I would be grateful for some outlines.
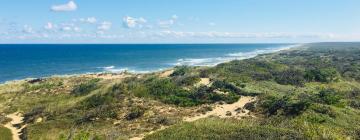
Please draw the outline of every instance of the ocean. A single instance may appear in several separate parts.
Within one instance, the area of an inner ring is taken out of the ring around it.
[[[113,44],[81,45],[27,45],[5,45],[0,45],[0,83],[7,81],[28,78],[46,77],[54,75],[77,74],[104,72],[118,72],[127,71],[137,73],[146,73],[165,69],[180,65],[199,66],[213,66],[220,63],[238,59],[244,59],[256,56],[257,54],[269,53],[289,48],[295,46],[295,44],[160,44],[118,45]]]

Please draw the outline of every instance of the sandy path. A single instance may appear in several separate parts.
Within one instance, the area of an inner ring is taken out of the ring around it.
[[[24,122],[23,121],[24,117],[22,117],[22,114],[17,112],[16,113],[10,114],[5,117],[7,117],[12,119],[12,121],[6,124],[5,127],[11,130],[13,140],[20,140],[21,131],[27,126],[25,125],[20,128],[15,127],[14,125],[20,124]]]
[[[172,73],[173,75],[174,70],[168,70],[163,72],[158,76],[162,78],[169,77]]]
[[[199,119],[205,118],[211,116],[217,116],[221,118],[230,118],[232,117],[240,119],[243,116],[248,116],[249,110],[244,109],[245,104],[255,101],[257,99],[254,97],[246,96],[242,96],[239,100],[239,101],[232,104],[221,104],[223,105],[218,104],[213,110],[208,112],[205,114],[203,114],[196,116],[184,118],[184,121],[191,122],[195,121]],[[152,131],[146,134],[143,134],[137,137],[130,138],[130,140],[142,140],[145,136],[167,128],[168,127],[163,127],[157,130],[153,131]],[[232,116],[225,114],[229,114],[230,111],[231,115]]]
[[[233,117],[236,118],[240,118],[243,116],[247,116],[249,111],[245,109],[244,108],[245,104],[252,102],[256,100],[255,97],[243,96],[242,96],[239,101],[232,104],[230,104],[216,105],[216,106],[213,110],[201,115],[190,117],[185,118],[184,121],[190,122],[195,121],[199,119],[205,118],[211,116],[217,116],[221,118],[229,118]]]
[[[169,127],[168,126],[165,126],[161,127],[161,128],[150,132],[146,134],[142,134],[142,135],[135,137],[129,139],[131,140],[140,140],[144,139],[145,135],[149,135],[154,133],[165,129]]]

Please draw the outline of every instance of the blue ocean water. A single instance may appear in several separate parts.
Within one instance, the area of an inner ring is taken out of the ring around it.
[[[176,44],[168,45],[150,44],[148,45],[0,45],[0,82],[27,78],[44,77],[53,75],[74,74],[88,73],[109,71],[112,72],[118,72],[126,70],[132,72],[148,72],[160,70],[180,65],[205,66],[210,66],[236,59],[242,59],[256,56],[257,54],[268,53],[291,47],[294,44]]]

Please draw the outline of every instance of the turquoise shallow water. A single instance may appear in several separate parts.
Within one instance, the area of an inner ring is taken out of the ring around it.
[[[87,73],[108,71],[113,72],[118,72],[126,70],[133,72],[148,72],[160,70],[172,67],[177,65],[210,66],[231,60],[248,58],[256,56],[257,54],[268,53],[291,47],[294,44],[181,44],[161,45],[157,44],[139,45],[132,45],[0,45],[0,82],[35,77],[44,77],[54,75]]]

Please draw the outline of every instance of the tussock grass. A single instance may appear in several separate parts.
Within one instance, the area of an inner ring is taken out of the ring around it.
[[[0,125],[0,139],[3,140],[12,140],[12,135],[11,131],[7,128],[4,127]]]

